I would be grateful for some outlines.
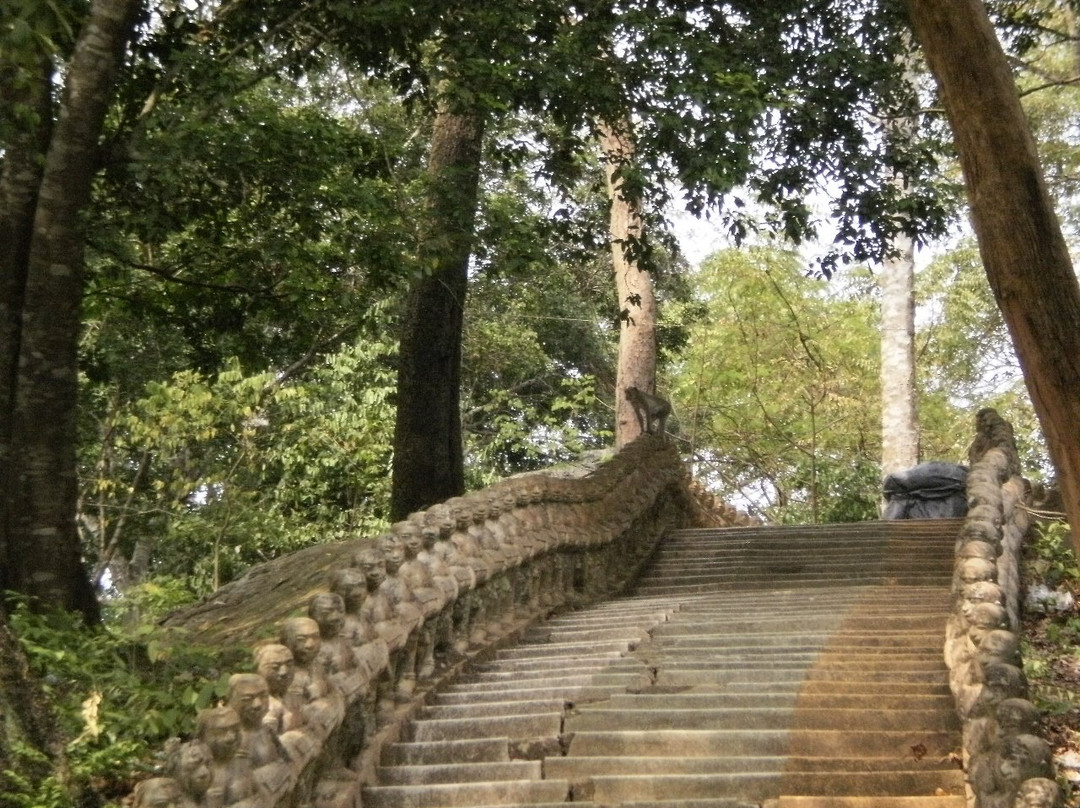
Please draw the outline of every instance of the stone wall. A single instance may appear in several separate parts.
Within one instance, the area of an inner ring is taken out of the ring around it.
[[[1060,805],[1061,791],[1054,782],[1050,746],[1035,734],[1039,716],[1028,695],[1020,657],[1020,544],[1030,525],[1029,513],[1019,506],[1029,495],[1028,483],[1019,476],[1019,463],[1011,426],[988,408],[976,415],[977,434],[969,452],[970,471],[967,482],[968,514],[957,542],[953,584],[954,608],[948,622],[944,655],[950,671],[950,685],[963,726],[963,759],[968,782],[968,804],[977,808],[1013,808],[1014,804],[1029,806]]]
[[[524,475],[411,515],[381,537],[314,547],[255,568],[202,603],[166,620],[166,626],[185,629],[187,640],[216,646],[224,659],[244,659],[230,681],[228,704],[199,713],[195,739],[171,744],[161,775],[138,784],[134,806],[164,804],[170,799],[192,806],[262,808],[309,806],[341,808],[358,805],[360,777],[425,693],[471,658],[484,653],[550,612],[617,594],[633,580],[663,534],[671,528],[743,523],[746,519],[693,486],[673,446],[646,434],[587,476],[570,478],[540,474]]]

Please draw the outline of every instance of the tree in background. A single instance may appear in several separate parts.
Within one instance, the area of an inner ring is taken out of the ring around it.
[[[50,20],[45,29],[58,38],[37,34],[18,6],[5,13],[16,18],[5,22],[5,57],[0,63],[0,89],[4,102],[3,156],[0,205],[0,266],[0,319],[4,324],[0,339],[0,470],[0,587],[31,595],[37,603],[81,612],[91,623],[98,618],[97,601],[82,565],[74,517],[77,509],[76,436],[77,349],[84,278],[84,233],[81,219],[101,157],[99,140],[126,42],[132,33],[138,3],[133,0],[95,0],[83,16],[65,5],[51,5],[46,12],[72,16]],[[53,81],[62,62],[64,80],[59,106],[52,106]],[[80,31],[68,49],[63,40],[64,30]]]
[[[620,127],[609,124],[601,125],[600,146],[604,161],[610,212],[610,236],[616,295],[619,308],[619,344],[615,391],[615,446],[622,447],[643,434],[644,428],[625,392],[630,386],[653,395],[656,391],[657,347],[657,300],[650,271],[641,195],[643,189],[635,168],[632,126],[627,123]]]
[[[449,79],[443,89],[433,128],[428,164],[428,189],[418,247],[419,276],[413,283],[405,306],[398,362],[397,401],[394,439],[393,482],[390,515],[392,521],[464,492],[464,455],[461,428],[461,344],[470,259],[473,251],[486,114],[468,89],[461,88],[456,79]]]
[[[689,343],[670,373],[673,399],[690,436],[698,474],[730,498],[769,519],[780,522],[852,521],[876,516],[879,485],[878,460],[877,315],[876,307],[858,295],[838,295],[824,280],[812,278],[794,253],[768,248],[719,252],[704,263],[697,277],[700,302],[706,311],[697,325],[691,327]]]
[[[1080,439],[1074,426],[1080,419],[1080,391],[1075,383],[1080,374],[1080,289],[1043,175],[1032,135],[1021,107],[1014,79],[983,5],[975,0],[942,5],[916,0],[908,0],[907,9],[933,74],[938,80],[964,172],[973,221],[987,275],[1010,332],[1056,468],[1069,522],[1080,525]],[[1080,533],[1074,531],[1074,545],[1080,551]]]

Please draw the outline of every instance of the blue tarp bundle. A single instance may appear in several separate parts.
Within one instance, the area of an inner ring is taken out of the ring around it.
[[[886,476],[883,486],[886,505],[883,520],[964,517],[967,511],[966,488],[967,466],[937,461],[932,461]]]

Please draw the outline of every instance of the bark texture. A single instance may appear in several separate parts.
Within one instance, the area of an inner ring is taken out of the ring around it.
[[[615,442],[617,448],[627,445],[642,434],[643,428],[624,391],[630,386],[649,393],[655,393],[656,383],[657,349],[656,338],[657,306],[652,276],[641,264],[638,254],[638,242],[644,235],[639,199],[626,192],[619,170],[632,164],[634,157],[634,144],[628,126],[620,128],[604,125],[601,130],[601,144],[605,160],[607,184],[610,201],[610,236],[620,320],[615,406],[616,423]]]
[[[430,185],[419,253],[425,274],[414,282],[407,301],[400,345],[394,447],[391,518],[397,520],[464,491],[464,471],[460,405],[461,345],[469,263],[474,236],[484,126],[480,115],[442,107],[436,118],[428,167]]]
[[[881,352],[882,420],[882,477],[913,467],[918,463],[918,434],[916,416],[914,351],[914,252],[911,238],[901,234],[893,239],[899,255],[883,262],[882,279]]]
[[[977,0],[905,0],[909,15],[930,67],[938,81],[963,169],[974,225],[988,279],[1008,327],[1057,472],[1075,546],[1080,550],[1080,391],[1080,290],[1042,173],[1036,149],[1008,64],[982,3]]]
[[[51,129],[36,195],[31,190],[32,160],[5,170],[2,221],[16,233],[22,234],[24,204],[34,197],[33,225],[29,243],[22,240],[5,249],[3,258],[12,272],[14,294],[5,286],[5,306],[19,330],[4,331],[3,355],[18,357],[5,394],[3,419],[8,424],[0,547],[4,586],[36,598],[43,604],[81,612],[92,622],[98,618],[97,602],[81,560],[75,520],[77,505],[76,444],[77,350],[83,282],[84,237],[79,216],[89,200],[92,180],[98,166],[99,138],[124,46],[131,31],[138,4],[135,0],[94,0],[67,65],[65,85],[56,123]],[[31,150],[36,136],[32,132],[26,139]]]

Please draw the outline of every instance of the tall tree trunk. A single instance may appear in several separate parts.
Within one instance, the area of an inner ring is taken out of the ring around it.
[[[656,393],[657,346],[656,342],[657,308],[652,276],[642,265],[640,258],[640,241],[644,234],[639,198],[627,192],[620,172],[634,162],[634,147],[630,125],[619,128],[608,125],[601,126],[601,145],[604,156],[608,191],[610,199],[610,235],[618,304],[620,308],[619,323],[619,342],[616,384],[616,418],[615,439],[616,447],[622,447],[642,435],[643,427],[625,393],[629,386],[650,393]]]
[[[437,113],[427,171],[430,183],[419,251],[424,275],[413,283],[407,302],[400,343],[391,504],[391,519],[396,520],[464,491],[464,470],[460,406],[461,343],[468,267],[473,244],[484,127],[479,113],[451,110],[443,104]]]
[[[40,604],[81,612],[91,621],[98,620],[98,605],[81,560],[75,517],[77,505],[76,445],[77,350],[83,282],[84,239],[79,216],[89,200],[92,180],[98,165],[100,135],[124,45],[133,27],[137,0],[93,0],[66,70],[59,116],[51,134],[36,200],[32,237],[26,256],[14,390],[3,416],[9,423],[8,465],[9,486],[4,489],[3,560],[6,586],[36,598]]]
[[[882,440],[882,476],[913,467],[918,463],[918,436],[916,416],[914,352],[914,252],[912,238],[899,233],[892,241],[898,255],[884,260],[882,270],[881,336]]]
[[[938,80],[964,173],[974,225],[989,282],[1012,337],[1030,395],[1048,443],[1073,534],[1073,544],[1080,553],[1080,397],[1080,289],[1042,173],[1036,149],[1006,58],[980,0],[906,0],[909,16],[930,68]]]
[[[5,609],[0,604],[0,714],[5,718],[0,723],[0,788],[3,788],[4,772],[13,771],[32,780],[42,779],[51,774],[57,777],[62,784],[69,785],[70,774],[65,751],[66,739],[48,705],[48,699],[32,671],[19,643],[10,627]],[[26,744],[45,754],[45,760],[17,759],[10,755],[17,744]]]
[[[13,120],[6,122],[15,134],[3,144],[4,156],[0,173],[0,411],[3,415],[0,419],[0,591],[11,588],[6,570],[8,507],[11,500],[1,492],[12,491],[15,484],[11,454],[12,422],[21,339],[23,308],[34,218],[53,118],[51,74],[53,68],[50,60],[42,56],[36,81],[28,74],[29,83],[20,83],[15,65],[0,67],[0,102],[5,110],[25,109],[31,113],[23,121],[34,121],[19,128]]]

